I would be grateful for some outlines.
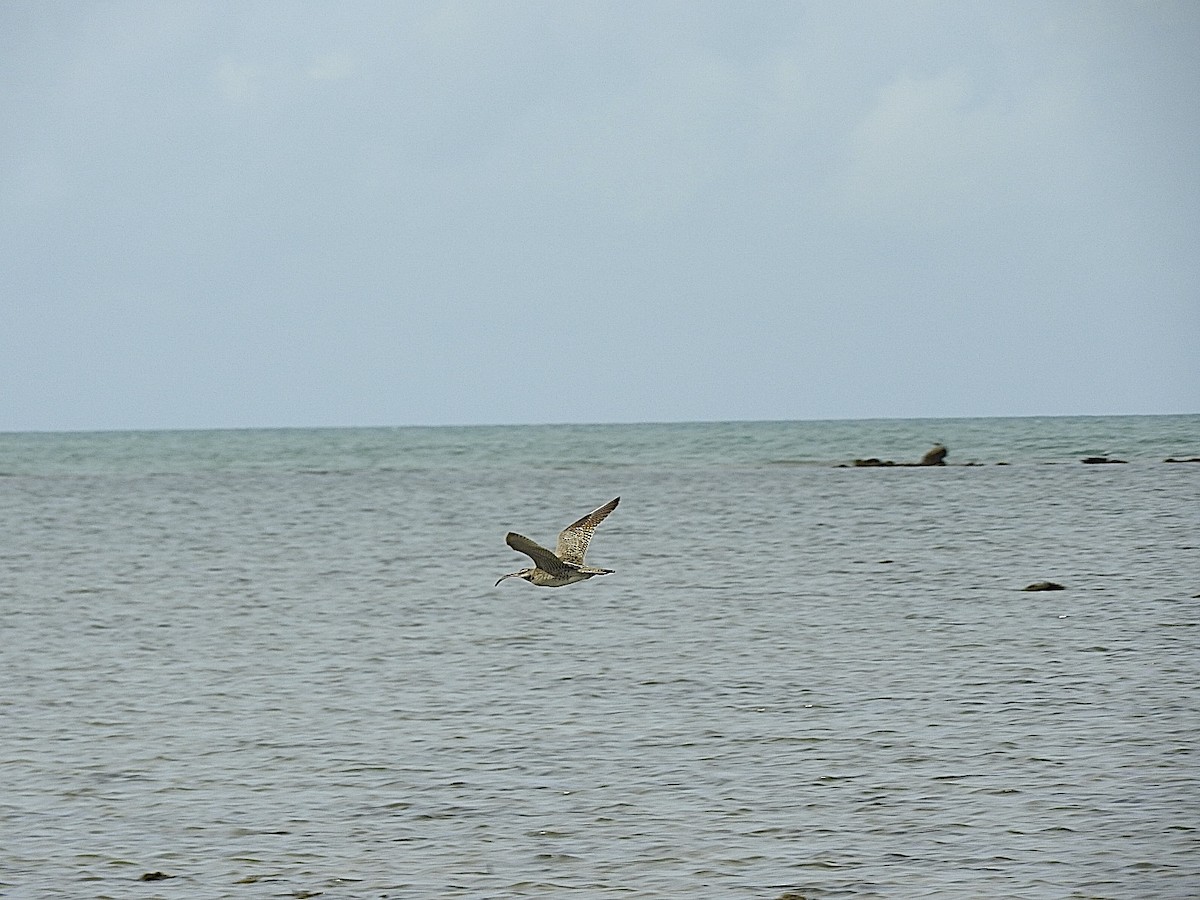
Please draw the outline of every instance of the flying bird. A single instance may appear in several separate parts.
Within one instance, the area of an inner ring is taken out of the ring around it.
[[[621,498],[617,497],[568,526],[559,534],[556,549],[552,552],[528,538],[511,531],[505,537],[509,547],[530,557],[535,565],[503,576],[496,582],[497,586],[506,578],[520,578],[538,586],[557,587],[585,580],[597,575],[611,574],[613,570],[584,566],[584,559],[588,544],[596,528],[618,505]]]

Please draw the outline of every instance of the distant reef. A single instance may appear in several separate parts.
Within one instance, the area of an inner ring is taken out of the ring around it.
[[[838,463],[835,467],[842,468],[854,467],[859,468],[926,467],[946,466],[949,452],[945,445],[939,442],[932,447],[916,462],[900,462],[876,457],[856,458],[850,463]],[[1081,462],[1089,465],[1128,464],[1127,460],[1104,455],[1082,457]],[[1168,457],[1163,461],[1167,463],[1200,463],[1200,457]],[[949,465],[968,466],[979,466],[985,464],[976,462],[966,462]],[[1009,462],[999,461],[994,465],[1009,465]]]
[[[890,460],[884,460],[874,457],[859,459],[855,459],[852,464],[853,467],[911,467],[942,466],[947,465],[945,461],[949,451],[942,443],[937,443],[924,454],[919,462],[897,462]],[[976,465],[971,462],[964,465]],[[847,467],[844,463],[839,467]]]

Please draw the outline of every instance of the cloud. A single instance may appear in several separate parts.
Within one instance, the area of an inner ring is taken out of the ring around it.
[[[337,81],[347,79],[355,73],[355,60],[351,55],[341,52],[335,52],[319,57],[307,69],[307,73],[310,78],[317,81]]]
[[[1037,184],[1067,177],[1069,169],[1063,151],[1074,116],[1072,94],[1067,85],[1033,85],[1017,98],[1007,98],[998,93],[983,97],[967,73],[953,69],[925,79],[902,74],[878,92],[876,100],[850,133],[846,164],[834,183],[836,201],[848,214],[886,222],[904,221],[949,224],[980,213],[981,204],[1018,195],[1037,198]]]
[[[223,58],[217,63],[213,76],[219,91],[225,98],[236,103],[250,102],[258,96],[261,83],[262,73],[258,67],[236,61],[230,58]]]
[[[12,171],[0,180],[0,197],[6,198],[5,206],[12,210],[36,210],[57,206],[71,197],[73,193],[71,178],[59,153],[52,151],[32,152],[17,164]]]

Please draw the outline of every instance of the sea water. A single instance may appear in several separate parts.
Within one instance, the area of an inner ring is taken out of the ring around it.
[[[1200,416],[1157,417],[0,435],[0,897],[655,898],[1022,897],[1179,898],[1200,896],[1200,463],[1163,462],[1200,456]],[[618,494],[622,503],[595,533],[587,560],[616,573],[556,590],[496,579],[529,563],[503,543],[509,529],[550,545],[564,525]],[[864,456],[912,463],[936,440],[951,448],[947,467],[848,468]],[[1042,579],[1063,584],[1061,592],[1022,591]],[[1126,464],[1084,465],[1094,455]]]

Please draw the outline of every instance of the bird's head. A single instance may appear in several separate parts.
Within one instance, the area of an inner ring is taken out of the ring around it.
[[[530,567],[531,568],[524,568],[518,571],[504,575],[496,581],[496,587],[504,580],[510,578],[519,578],[524,580],[531,581],[534,568]]]

